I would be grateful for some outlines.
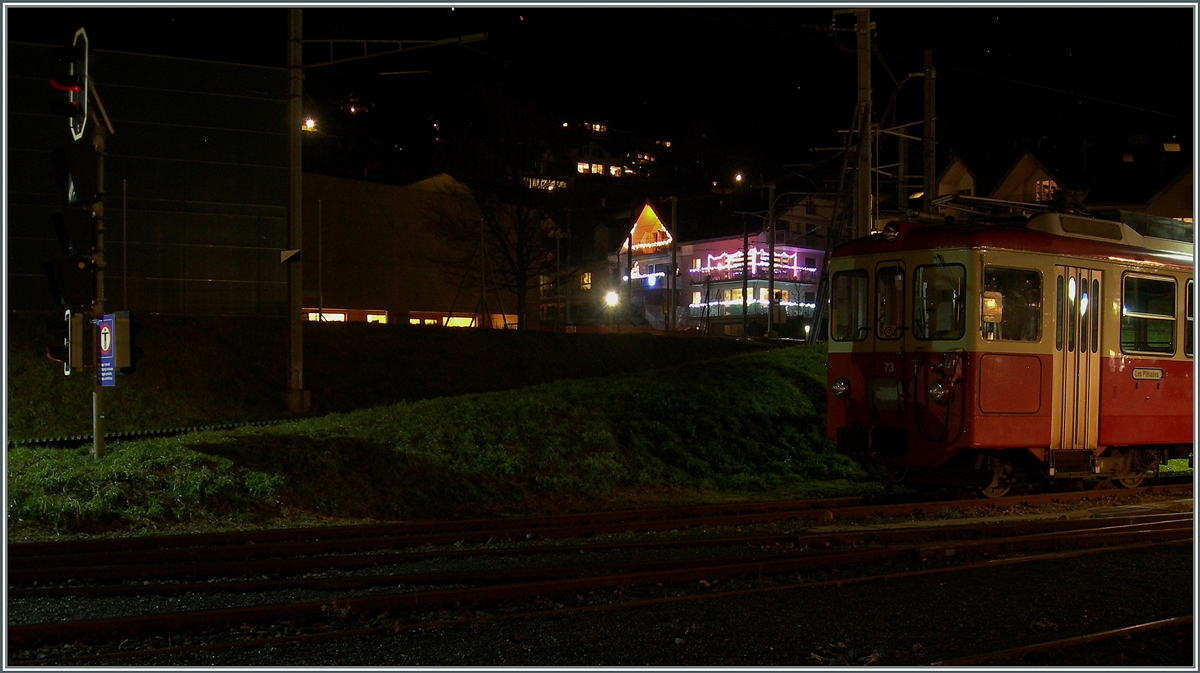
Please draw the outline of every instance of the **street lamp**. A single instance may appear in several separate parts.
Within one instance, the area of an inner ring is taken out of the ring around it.
[[[606,293],[604,301],[609,313],[610,321],[610,332],[613,325],[613,321],[615,309],[619,302],[619,295],[615,290],[611,290]]]

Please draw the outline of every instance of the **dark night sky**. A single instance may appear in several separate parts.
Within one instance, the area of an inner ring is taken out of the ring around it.
[[[809,160],[808,148],[841,144],[835,130],[849,126],[856,92],[854,38],[849,32],[832,37],[816,28],[830,25],[832,9],[801,6],[762,8],[410,8],[394,6],[373,8],[305,8],[305,38],[434,39],[487,31],[490,39],[463,47],[445,47],[309,73],[305,92],[328,103],[353,89],[375,102],[377,115],[397,114],[403,127],[453,119],[476,86],[501,79],[534,97],[553,115],[674,139],[700,138],[769,173],[775,165]],[[1176,135],[1190,148],[1194,123],[1194,13],[1190,7],[967,8],[873,8],[878,48],[872,75],[876,113],[884,109],[897,81],[920,69],[923,49],[931,48],[938,73],[938,146],[968,153],[1006,152],[1036,134],[1067,138],[1096,133]],[[9,7],[6,29],[9,41],[65,43],[76,26],[86,26],[93,47],[279,66],[285,65],[285,9],[153,8],[50,9]],[[900,91],[893,123],[918,121],[921,113],[921,79],[912,79]],[[378,78],[379,71],[428,70],[434,74]],[[843,16],[838,27],[852,28],[853,16]],[[322,57],[309,46],[306,62]]]

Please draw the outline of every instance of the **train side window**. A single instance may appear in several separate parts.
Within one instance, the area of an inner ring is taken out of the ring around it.
[[[1058,275],[1056,285],[1057,290],[1056,297],[1056,318],[1055,322],[1056,328],[1056,351],[1062,351],[1062,331],[1063,300],[1064,280],[1063,275]]]
[[[1186,315],[1184,341],[1185,347],[1185,353],[1187,357],[1194,357],[1194,338],[1193,331],[1194,327],[1193,280],[1187,281],[1185,297],[1186,299]]]
[[[940,264],[919,266],[914,271],[913,296],[914,300],[913,333],[916,338],[924,340],[957,340],[965,335],[965,268],[960,264]]]
[[[1091,314],[1091,332],[1092,336],[1091,349],[1092,353],[1097,353],[1099,349],[1099,325],[1100,303],[1101,298],[1099,284],[1099,280],[1092,280],[1092,296],[1095,307]]]
[[[832,338],[837,341],[858,341],[864,339],[869,331],[869,313],[870,303],[868,274],[865,270],[834,272],[832,279],[831,323],[832,329]]]
[[[900,338],[903,334],[904,306],[904,271],[902,267],[891,266],[878,269],[876,276],[876,332],[879,338],[891,340]]]
[[[1126,275],[1123,282],[1123,296],[1120,339],[1122,352],[1128,353],[1169,354],[1175,351],[1174,338],[1176,322],[1176,287],[1174,279],[1136,275]]]
[[[984,271],[984,282],[982,298],[981,334],[984,339],[1036,342],[1041,340],[1041,322],[1042,288],[1041,274],[1035,270],[1001,268],[988,266]]]

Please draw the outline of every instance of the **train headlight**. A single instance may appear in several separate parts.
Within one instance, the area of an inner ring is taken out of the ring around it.
[[[940,404],[946,404],[948,399],[950,389],[948,385],[942,381],[937,381],[930,386],[928,392],[930,399],[934,402]]]
[[[834,397],[840,399],[847,399],[850,395],[850,381],[845,377],[840,377],[833,382],[831,386],[831,390]]]

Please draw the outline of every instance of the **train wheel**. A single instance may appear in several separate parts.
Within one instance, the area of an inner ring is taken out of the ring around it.
[[[1112,480],[1119,486],[1130,489],[1139,487],[1144,482],[1145,476],[1143,475],[1138,475],[1125,478],[1120,478]]]
[[[999,498],[1005,496],[1012,488],[1012,483],[1002,483],[998,484],[994,483],[993,484],[979,489],[979,493],[985,497],[990,498]]]
[[[990,484],[979,489],[979,493],[985,497],[990,498],[1000,498],[1007,494],[1011,489],[1014,483],[1011,477],[1012,468],[1007,461],[999,457],[990,457],[990,462],[992,473],[992,478]]]

